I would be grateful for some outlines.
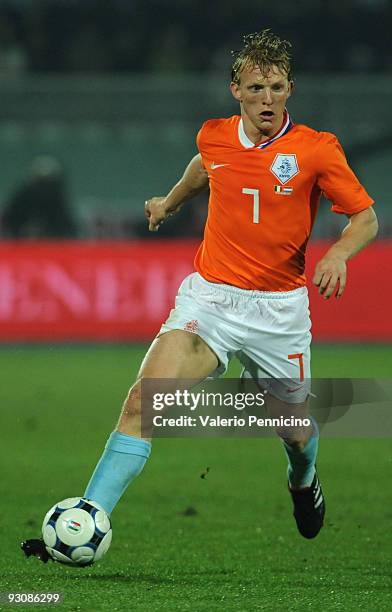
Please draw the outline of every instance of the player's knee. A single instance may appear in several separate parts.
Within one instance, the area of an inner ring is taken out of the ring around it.
[[[143,381],[147,379],[142,376],[140,376],[131,387],[124,402],[123,409],[123,414],[130,417],[135,416],[140,416],[142,409],[142,403],[146,406],[151,406],[154,394],[154,388],[150,385],[145,385],[143,388]]]
[[[277,435],[287,444],[295,450],[301,451],[306,445],[309,439],[310,435],[308,428],[300,427],[280,427],[276,429]]]
[[[303,439],[298,439],[294,440],[291,438],[283,438],[284,442],[287,444],[295,451],[301,452],[304,448],[306,446],[307,440]]]
[[[130,417],[140,415],[141,411],[141,398],[142,394],[141,389],[141,379],[138,379],[130,389],[124,402],[123,409],[123,415],[126,417]]]

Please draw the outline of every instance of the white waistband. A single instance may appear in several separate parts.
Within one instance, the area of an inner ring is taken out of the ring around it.
[[[209,282],[197,272],[196,273],[199,281],[203,284],[218,292],[222,291],[231,294],[248,298],[284,299],[307,293],[307,287],[305,286],[288,291],[266,291],[250,290],[237,287],[230,285]]]

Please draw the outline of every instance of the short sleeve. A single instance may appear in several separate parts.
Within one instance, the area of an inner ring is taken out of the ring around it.
[[[374,200],[370,197],[348,164],[343,150],[337,138],[332,134],[323,133],[323,139],[319,146],[317,153],[318,179],[317,181],[318,185],[325,195],[332,203],[332,211],[341,214],[354,214],[363,210],[374,204]]]
[[[204,157],[205,153],[204,146],[204,140],[205,123],[203,123],[203,124],[199,130],[196,137],[196,142],[197,148],[201,156],[202,163],[205,168],[205,164]]]
[[[201,153],[202,139],[202,137],[203,125],[202,125],[197,134],[196,139],[196,143],[198,151]]]
[[[202,156],[206,154],[206,150],[208,147],[208,139],[207,135],[210,121],[205,121],[202,125],[197,134],[196,139],[196,144],[199,152]]]

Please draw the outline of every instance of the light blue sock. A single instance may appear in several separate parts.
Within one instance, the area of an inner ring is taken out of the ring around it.
[[[315,473],[315,465],[318,448],[319,432],[317,424],[315,420],[311,418],[313,426],[313,433],[305,446],[301,451],[292,447],[284,441],[283,443],[288,460],[288,469],[287,471],[289,483],[292,488],[296,488],[309,487],[313,480]]]
[[[151,443],[142,439],[128,435],[115,431],[110,436],[105,447],[105,449],[85,490],[84,497],[95,501],[102,505],[105,510],[110,514],[129,484],[133,480],[140,474],[151,452]]]

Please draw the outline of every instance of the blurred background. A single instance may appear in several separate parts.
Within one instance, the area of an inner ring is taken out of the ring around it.
[[[39,536],[42,517],[54,501],[82,493],[148,345],[172,307],[179,283],[191,271],[206,212],[206,197],[191,202],[156,234],[148,234],[143,216],[144,200],[167,192],[196,151],[195,136],[204,120],[239,112],[228,90],[232,51],[242,48],[242,35],[268,27],[292,42],[296,91],[288,106],[295,121],[337,134],[355,171],[376,201],[380,225],[379,239],[350,262],[347,290],[340,300],[323,301],[309,283],[313,328],[312,374],[316,377],[386,378],[392,376],[392,286],[392,211],[390,203],[392,158],[392,0],[245,0],[0,0],[0,427],[1,499],[6,500],[0,570],[5,590],[35,592],[42,579],[41,564],[22,558],[19,541]],[[115,534],[111,556],[82,579],[70,569],[45,566],[45,577],[51,591],[65,593],[64,609],[111,610],[153,610],[169,609],[280,610],[390,610],[390,507],[384,495],[390,488],[391,444],[387,422],[384,440],[323,440],[318,466],[328,500],[328,525],[314,547],[296,537],[286,490],[285,459],[276,440],[234,440],[203,440],[157,440],[145,475],[134,483],[114,514]],[[345,222],[323,201],[308,252],[308,277]],[[228,376],[239,375],[239,363],[232,363]],[[208,465],[213,467],[206,480],[199,478]],[[369,404],[369,418],[374,418],[374,406]]]
[[[187,206],[156,235],[148,233],[142,210],[147,197],[166,194],[196,151],[195,136],[204,120],[239,112],[228,88],[232,51],[241,48],[243,34],[268,27],[292,42],[296,91],[288,106],[295,121],[337,134],[356,173],[376,202],[385,249],[392,232],[389,171],[392,166],[392,57],[390,50],[391,1],[385,0],[305,0],[268,3],[257,0],[234,4],[224,0],[132,0],[0,0],[0,240],[25,242],[7,252],[7,269],[0,267],[3,291],[0,295],[0,324],[17,323],[15,297],[29,277],[25,267],[11,268],[17,252],[33,266],[32,241],[56,239],[87,240],[89,247],[111,240],[124,247],[142,239],[154,244],[156,291],[161,308],[154,309],[155,324],[137,337],[149,338],[173,298],[173,288],[191,268],[195,244],[185,248],[175,271],[157,267],[162,258],[158,246],[163,238],[200,239],[207,209],[207,196],[201,196]],[[98,281],[86,280],[86,266],[81,272],[80,251],[69,265],[61,248],[62,272],[52,264],[52,278],[46,281],[46,295],[57,287],[57,297],[66,303],[49,308],[48,323],[56,318],[55,310],[64,307],[89,318],[87,307],[77,306],[75,295]],[[343,220],[323,201],[312,239],[329,241],[337,236]],[[146,259],[143,249],[131,255],[133,269]],[[168,290],[162,290],[164,274],[172,275]],[[45,261],[54,262],[60,251],[52,250]],[[168,262],[177,246],[167,244]],[[96,250],[98,259],[108,261],[108,254]],[[101,283],[109,293],[110,282],[105,278]],[[42,275],[46,269],[41,260],[37,265]],[[132,289],[133,297],[143,289]],[[24,299],[33,291],[25,289]],[[117,335],[108,331],[107,339]],[[334,337],[341,338],[340,329]]]

